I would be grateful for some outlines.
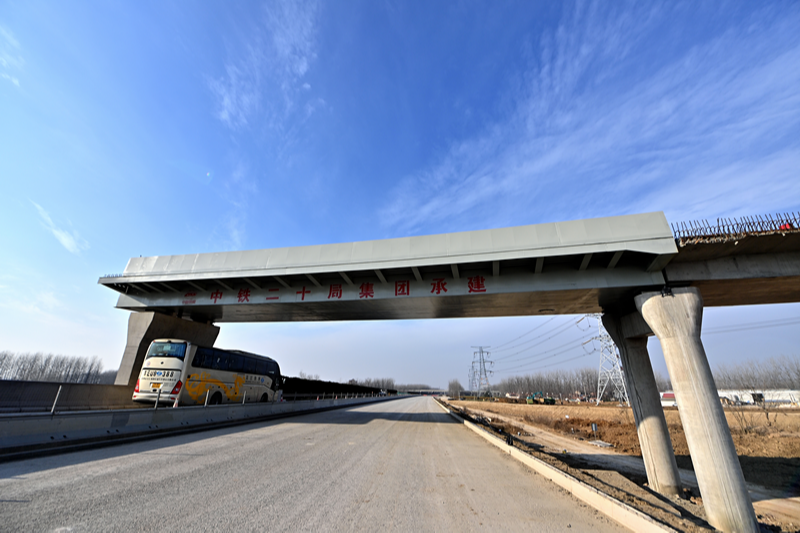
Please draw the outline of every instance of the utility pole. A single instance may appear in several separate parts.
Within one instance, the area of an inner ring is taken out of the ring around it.
[[[473,369],[477,363],[477,368],[475,372],[477,374],[475,378],[478,391],[483,391],[490,392],[489,374],[490,375],[494,373],[490,370],[486,370],[487,363],[490,367],[494,363],[489,358],[490,353],[484,350],[490,346],[471,346],[479,351],[474,352]]]
[[[613,395],[618,401],[623,402],[629,405],[629,401],[626,389],[621,361],[617,347],[608,333],[604,328],[600,314],[586,315],[596,319],[598,323],[598,331],[599,335],[593,339],[599,341],[601,346],[601,357],[598,377],[597,404],[600,403],[602,396],[609,384],[613,386],[614,390]]]

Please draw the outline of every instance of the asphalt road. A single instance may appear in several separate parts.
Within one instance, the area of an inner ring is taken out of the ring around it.
[[[5,531],[309,531],[475,531],[628,531],[493,447],[444,413],[429,397],[398,400],[274,421],[4,464],[0,464],[0,530]]]

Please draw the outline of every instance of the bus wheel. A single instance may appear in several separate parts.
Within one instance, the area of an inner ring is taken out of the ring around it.
[[[269,397],[267,393],[263,393],[260,399],[260,402],[264,403],[269,401]]]
[[[221,404],[222,400],[222,396],[220,392],[218,391],[211,396],[209,403],[211,405],[216,405]]]

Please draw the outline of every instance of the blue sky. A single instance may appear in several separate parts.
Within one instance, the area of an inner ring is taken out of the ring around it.
[[[796,2],[376,2],[76,2],[0,1],[0,333],[0,349],[102,356],[107,369],[117,367],[125,342],[127,313],[114,309],[116,294],[96,284],[99,276],[122,271],[129,257],[265,248],[397,237],[663,210],[670,221],[800,211],[800,5]],[[330,379],[377,377],[442,385],[455,376],[465,383],[474,345],[501,345],[548,320],[539,318],[358,323],[224,325],[218,345],[272,354],[289,374],[303,370]],[[800,353],[797,324],[704,336],[711,363]],[[799,317],[799,305],[705,310],[707,328]],[[585,333],[571,328],[525,356],[581,338]],[[565,368],[597,364],[596,354],[559,363]],[[531,358],[526,372],[560,360]],[[665,369],[657,343],[650,342],[656,368]],[[542,327],[541,333],[573,318],[561,317]]]

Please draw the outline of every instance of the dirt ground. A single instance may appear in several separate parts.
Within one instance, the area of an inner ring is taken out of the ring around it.
[[[768,411],[757,407],[726,407],[726,415],[746,481],[790,495],[800,495],[800,409],[772,409]],[[616,405],[568,404],[551,406],[493,402],[476,402],[452,401],[453,405],[492,412],[581,440],[591,440],[598,439],[612,444],[617,452],[630,455],[641,456],[631,408]],[[677,408],[665,408],[665,415],[679,468],[692,469],[687,445]],[[591,425],[594,421],[598,427],[596,436],[592,433]]]

